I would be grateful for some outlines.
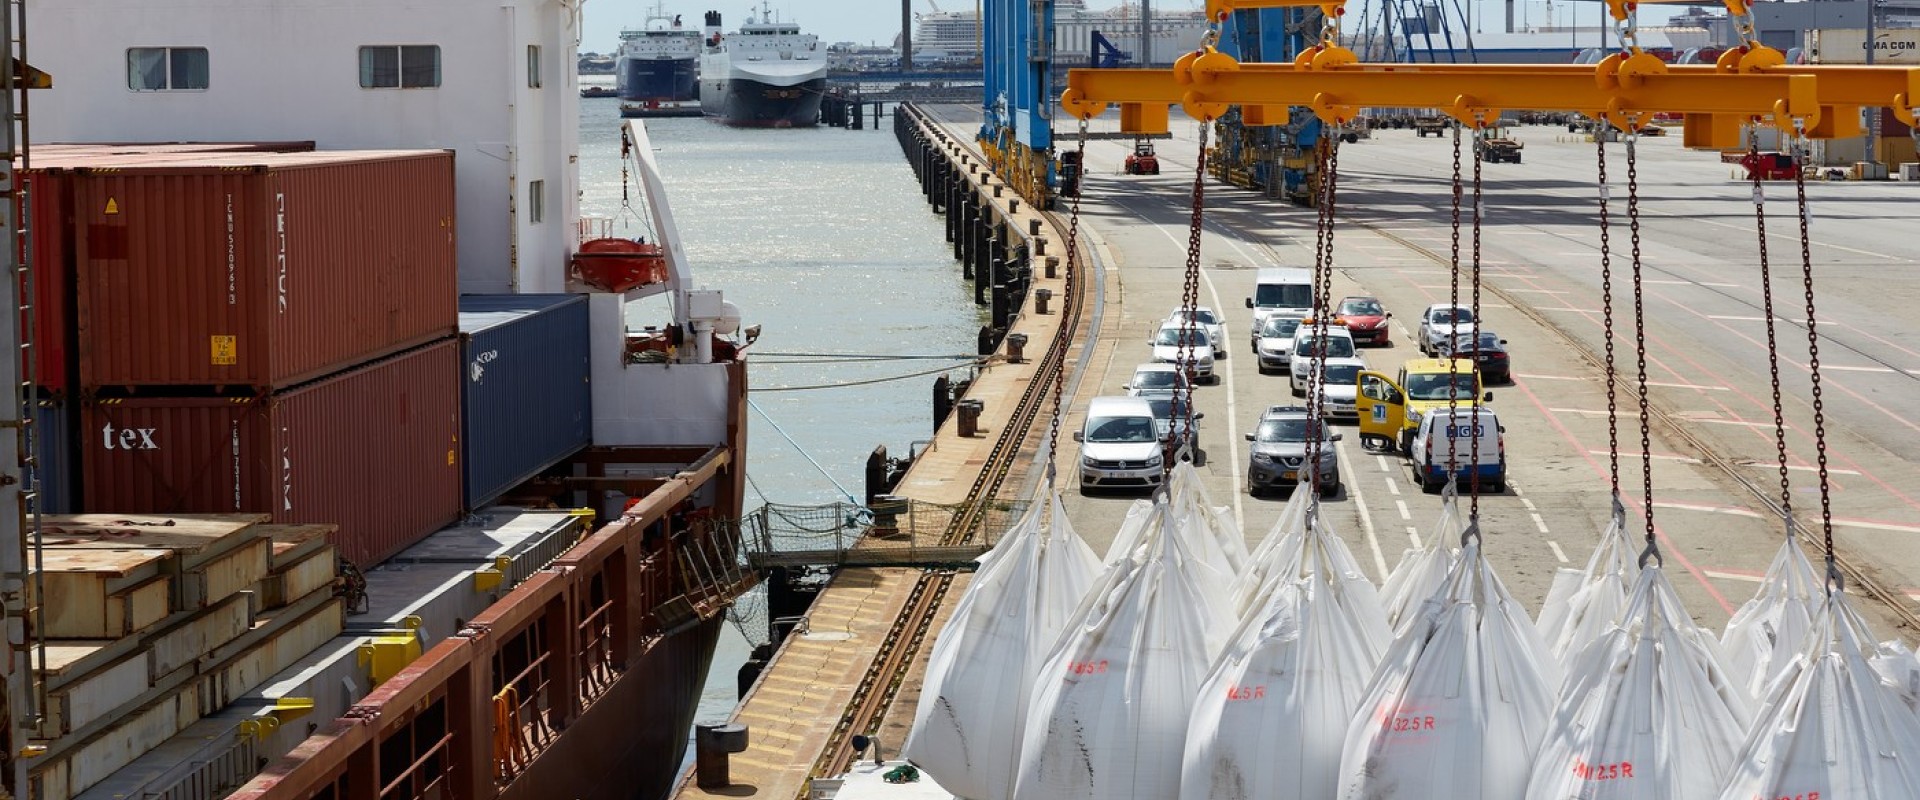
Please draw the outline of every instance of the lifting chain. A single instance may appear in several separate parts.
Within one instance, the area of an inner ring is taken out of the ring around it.
[[[1771,387],[1771,396],[1780,488],[1781,514],[1788,519],[1792,518],[1792,503],[1788,463],[1787,436],[1783,410],[1783,397],[1779,366],[1780,356],[1777,339],[1774,300],[1771,277],[1766,225],[1765,196],[1761,178],[1758,125],[1749,128],[1748,158],[1758,239],[1758,258]]]
[[[1336,215],[1339,131],[1337,127],[1324,127],[1316,148],[1316,170],[1319,179],[1317,197],[1316,249],[1313,278],[1311,323],[1313,348],[1308,362],[1306,454],[1302,466],[1306,480],[1301,484],[1309,494],[1309,525],[1317,521],[1320,493],[1322,444],[1328,430],[1324,409],[1327,348],[1331,313],[1330,298],[1334,265],[1334,224]]]
[[[1458,339],[1457,321],[1452,317],[1457,311],[1460,299],[1459,282],[1461,259],[1461,203],[1463,194],[1462,151],[1462,134],[1460,126],[1455,122],[1453,129],[1450,235],[1450,264],[1449,319],[1455,322],[1449,333],[1448,353],[1457,351]],[[1448,418],[1452,419],[1457,410],[1457,391],[1458,377],[1456,363],[1449,355],[1448,361]],[[1453,440],[1448,438],[1447,468],[1448,483],[1454,483],[1458,475],[1457,449]],[[1429,467],[1433,462],[1433,436],[1428,436],[1425,441],[1425,453]],[[1426,346],[1423,332],[1420,345],[1423,350]]]
[[[1638,117],[1629,117],[1629,124],[1635,129],[1626,131],[1624,136],[1628,175],[1628,194],[1627,203],[1630,238],[1630,263],[1633,298],[1635,347],[1643,491],[1646,548],[1640,556],[1640,564],[1644,567],[1650,559],[1661,561],[1656,540],[1654,517],[1649,388],[1648,383],[1643,268],[1638,190],[1637,139]]]
[[[1799,135],[1795,153],[1797,164],[1795,182],[1799,227],[1800,251],[1805,300],[1806,324],[1809,346],[1809,367],[1822,531],[1829,594],[1843,591],[1844,581],[1838,568],[1833,536],[1830,477],[1819,354],[1819,337],[1816,326],[1814,279],[1810,248],[1810,216],[1805,187],[1805,142],[1804,121],[1795,119],[1796,131]]]
[[[1605,129],[1596,125],[1595,134],[1598,172],[1600,261],[1608,438],[1609,476],[1614,507],[1621,509],[1617,404],[1617,385],[1618,377],[1614,323],[1613,282],[1611,267],[1610,219],[1609,214],[1610,189],[1608,183]]]
[[[1481,289],[1483,198],[1483,181],[1482,174],[1484,141],[1488,134],[1485,122],[1476,115],[1471,224],[1471,316],[1473,328],[1469,351],[1478,354],[1481,334]],[[1481,492],[1479,450],[1482,423],[1480,414],[1482,410],[1477,365],[1470,374],[1475,393],[1472,398],[1472,421],[1469,426],[1470,452],[1469,468],[1473,471],[1469,499],[1469,521],[1477,520]],[[1450,357],[1457,363],[1457,354],[1461,352],[1458,343],[1458,324],[1455,328],[1455,346]],[[1449,393],[1453,396],[1458,396],[1457,384]],[[1457,425],[1457,418],[1450,418],[1450,423]]]
[[[1197,324],[1198,290],[1200,276],[1206,154],[1211,120],[1203,118],[1200,122],[1198,135],[1199,151],[1191,193],[1191,213],[1181,306],[1183,317],[1176,354],[1175,382],[1172,414],[1179,414],[1184,427],[1170,433],[1163,450],[1163,469],[1170,472],[1177,461],[1191,457],[1197,444],[1193,435],[1195,422],[1192,398],[1193,383],[1197,378],[1197,357],[1194,352]]]
[[[1070,202],[1066,246],[1065,274],[1061,305],[1063,317],[1077,300],[1077,271],[1079,259],[1079,227],[1082,191],[1084,180],[1084,156],[1088,137],[1089,121],[1083,118],[1079,120],[1076,147],[1076,186]],[[1066,370],[1064,366],[1052,377],[1052,416],[1049,427],[1048,444],[1047,478],[1050,491],[1057,491],[1057,460],[1060,427],[1065,414],[1064,388],[1066,383]],[[1056,335],[1063,365],[1067,341],[1066,331],[1060,330]]]

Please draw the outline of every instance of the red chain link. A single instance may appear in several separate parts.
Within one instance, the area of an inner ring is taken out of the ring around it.
[[[1796,147],[1796,160],[1801,160],[1795,179],[1800,238],[1800,250],[1805,298],[1806,326],[1809,345],[1809,365],[1822,530],[1829,590],[1836,593],[1843,588],[1834,547],[1828,448],[1826,438],[1822,379],[1819,356],[1819,337],[1816,324],[1814,278],[1810,247],[1810,213],[1807,201],[1804,181],[1805,165],[1802,153]]]
[[[1783,409],[1783,396],[1779,365],[1780,357],[1777,340],[1774,299],[1771,279],[1766,224],[1765,201],[1759,161],[1759,134],[1757,125],[1749,130],[1749,156],[1752,193],[1758,237],[1758,260],[1771,387],[1771,394],[1780,487],[1780,501],[1783,516],[1792,518],[1792,506],[1788,461],[1787,435]]]
[[[1610,189],[1608,185],[1605,130],[1597,123],[1594,130],[1597,154],[1599,194],[1600,251],[1604,351],[1606,382],[1609,470],[1610,484],[1615,503],[1619,504],[1620,482],[1617,401],[1617,383],[1618,379],[1614,325],[1613,283],[1611,267],[1610,219],[1609,214]]]
[[[1628,174],[1628,212],[1631,249],[1631,275],[1633,294],[1635,346],[1644,507],[1646,552],[1642,557],[1643,565],[1648,555],[1657,556],[1653,496],[1652,460],[1650,436],[1650,405],[1647,366],[1646,324],[1638,190],[1637,148],[1637,132],[1629,130],[1625,137]],[[1630,123],[1637,125],[1637,119]]]
[[[1079,222],[1085,170],[1084,155],[1088,138],[1088,120],[1080,119],[1076,149],[1076,186],[1070,202],[1068,227],[1065,245],[1066,250],[1065,275],[1061,305],[1063,317],[1077,300],[1077,270],[1079,259]],[[1047,475],[1050,489],[1055,487],[1059,434],[1065,411],[1064,389],[1066,382],[1066,370],[1064,366],[1052,376],[1052,417],[1049,425]],[[1056,331],[1056,348],[1061,351],[1063,364],[1068,337],[1065,330]]]
[[[1471,275],[1471,314],[1473,318],[1475,343],[1474,352],[1478,352],[1477,341],[1481,332],[1481,288],[1483,197],[1483,184],[1482,175],[1484,140],[1488,132],[1484,126],[1476,125],[1476,143],[1473,162],[1473,184]],[[1471,422],[1468,429],[1470,440],[1470,468],[1473,472],[1469,500],[1469,521],[1477,520],[1481,487],[1479,477],[1480,409],[1478,393],[1472,399],[1474,408]],[[1458,324],[1455,328],[1455,347],[1451,358],[1456,360],[1460,351],[1457,342]],[[1457,395],[1457,387],[1449,394]],[[1456,425],[1458,420],[1449,420]]]
[[[1179,334],[1179,345],[1176,352],[1176,378],[1173,396],[1174,412],[1181,414],[1185,429],[1172,432],[1163,448],[1163,469],[1171,472],[1179,456],[1198,444],[1193,441],[1194,422],[1191,384],[1197,379],[1197,359],[1194,354],[1196,331],[1203,217],[1205,166],[1210,120],[1202,120],[1198,130],[1199,152],[1191,192],[1191,212],[1182,297],[1183,321]]]

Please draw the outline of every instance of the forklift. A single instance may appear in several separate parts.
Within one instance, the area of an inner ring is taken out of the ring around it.
[[[1126,174],[1135,175],[1159,175],[1159,166],[1154,146],[1150,140],[1142,138],[1136,140],[1133,153],[1128,156],[1124,163],[1124,170]]]

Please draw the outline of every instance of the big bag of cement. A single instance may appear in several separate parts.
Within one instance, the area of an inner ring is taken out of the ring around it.
[[[1341,742],[1371,674],[1390,637],[1375,591],[1338,535],[1319,519],[1309,528],[1306,518],[1291,516],[1293,528],[1268,535],[1277,545],[1262,551],[1274,563],[1261,571],[1269,576],[1253,612],[1246,616],[1200,690],[1188,730],[1180,797],[1184,800],[1254,800],[1258,798],[1331,798],[1337,784]]]
[[[935,642],[904,754],[955,795],[972,800],[1004,800],[1011,795],[1018,762],[1021,731],[1033,684],[1031,678],[1100,572],[1099,560],[1071,528],[1061,499],[1055,494],[1022,517],[985,560]]]
[[[1192,702],[1219,642],[1209,640],[1216,630],[1224,641],[1225,625],[1218,628],[1183,562],[1191,559],[1164,504],[1157,504],[1149,521],[1148,536],[1136,556],[1115,561],[1078,608],[1037,677],[1024,734],[1015,797],[1021,800],[1168,800],[1179,792],[1181,757]]]
[[[1565,664],[1583,647],[1607,634],[1621,618],[1626,609],[1628,591],[1638,577],[1637,556],[1640,546],[1627,535],[1625,509],[1616,496],[1613,501],[1612,519],[1584,568],[1580,570],[1560,569],[1556,573],[1537,620],[1537,626],[1554,656]]]
[[[1128,508],[1103,560],[1103,564],[1110,565],[1124,558],[1132,558],[1148,538],[1148,521],[1155,509],[1155,503],[1149,500],[1139,499],[1129,504]]]
[[[1717,639],[1694,624],[1658,565],[1640,571],[1621,620],[1604,635],[1574,655],[1549,732],[1537,758],[1525,796],[1529,798],[1579,798],[1583,800],[1646,800],[1650,798],[1712,798],[1726,782],[1750,720],[1745,694],[1722,671]]]
[[[1793,657],[1773,686],[1741,751],[1735,771],[1719,796],[1722,800],[1793,798],[1844,800],[1910,800],[1920,796],[1920,722],[1895,687],[1885,682],[1869,662],[1874,647],[1844,593],[1836,590],[1824,598],[1808,650]]]
[[[1400,561],[1389,574],[1381,589],[1382,604],[1389,622],[1397,636],[1416,615],[1421,605],[1436,593],[1457,561],[1459,551],[1455,549],[1464,526],[1458,509],[1456,484],[1450,480],[1444,488],[1441,514],[1433,527],[1416,548],[1404,551]]]
[[[1765,701],[1769,687],[1792,659],[1807,649],[1807,643],[1824,602],[1822,586],[1798,544],[1790,521],[1787,535],[1753,597],[1740,607],[1727,623],[1721,639],[1728,670],[1756,706]]]
[[[1478,800],[1547,800],[1525,797],[1526,785],[1553,708],[1559,670],[1523,608],[1509,594],[1481,553],[1477,532],[1470,526],[1459,560],[1438,593],[1421,605],[1385,655],[1346,734],[1341,761],[1339,795],[1340,800],[1429,800],[1463,798]]]
[[[1213,565],[1230,579],[1244,571],[1249,557],[1244,534],[1234,522],[1227,508],[1214,505],[1196,469],[1189,463],[1182,462],[1176,465],[1169,477],[1169,501],[1178,513],[1188,516],[1193,536],[1189,541],[1193,550],[1204,561]]]
[[[1246,568],[1236,580],[1231,593],[1235,618],[1244,619],[1252,612],[1262,593],[1277,585],[1273,578],[1287,563],[1288,559],[1276,557],[1276,551],[1284,544],[1290,544],[1298,551],[1297,534],[1304,531],[1306,513],[1309,505],[1310,492],[1293,492],[1289,496],[1273,526],[1250,554]]]

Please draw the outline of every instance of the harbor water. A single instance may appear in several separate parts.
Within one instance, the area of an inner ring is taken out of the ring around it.
[[[931,438],[931,374],[891,379],[950,366],[956,378],[964,375],[982,317],[943,237],[941,221],[924,201],[887,124],[858,131],[825,127],[779,130],[729,128],[701,118],[648,120],[648,129],[665,181],[670,203],[697,285],[722,289],[743,312],[743,325],[761,325],[761,336],[749,352],[751,393],[748,510],[767,502],[810,504],[862,499],[865,462],[875,446],[884,444],[895,458],[905,455],[912,442]],[[618,99],[583,98],[580,107],[582,215],[613,217],[615,236],[648,235],[638,184],[628,179],[631,210],[622,207]],[[697,720],[724,720],[736,701],[736,672],[765,631],[729,626],[718,647]],[[664,324],[664,307],[638,302],[628,312],[631,327]]]

